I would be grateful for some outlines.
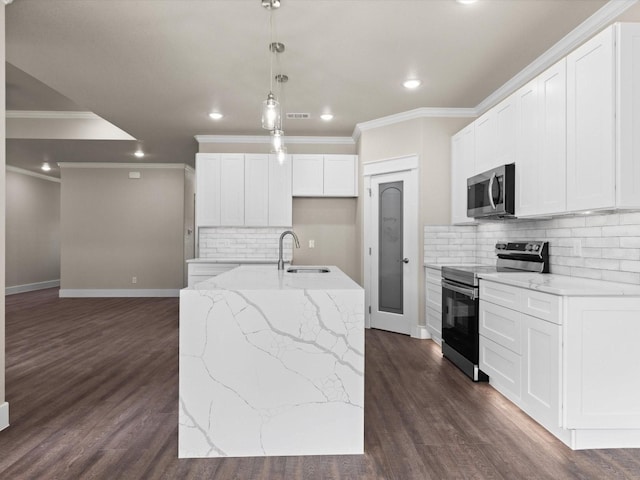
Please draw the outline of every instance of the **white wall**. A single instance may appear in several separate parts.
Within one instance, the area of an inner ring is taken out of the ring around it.
[[[8,407],[5,403],[5,304],[3,300],[0,304],[0,429],[6,428],[8,422]],[[4,88],[0,94],[0,192],[5,192],[6,135],[5,131],[6,103],[5,91]],[[5,288],[5,197],[3,193],[0,197],[0,292],[4,292]],[[0,2],[0,84],[5,85],[5,4]],[[6,414],[6,418],[2,417]]]

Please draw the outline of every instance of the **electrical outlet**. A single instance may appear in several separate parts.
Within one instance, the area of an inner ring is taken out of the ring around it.
[[[308,244],[309,248],[315,248],[315,240],[309,240]]]
[[[582,240],[580,239],[573,239],[573,256],[581,257],[582,255]]]
[[[136,284],[137,282],[137,277],[135,276],[133,276],[131,280],[132,285],[133,284]]]

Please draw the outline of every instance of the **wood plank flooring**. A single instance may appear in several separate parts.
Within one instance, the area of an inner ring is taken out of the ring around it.
[[[445,359],[435,343],[375,330],[366,331],[366,361],[365,456],[348,456],[244,458],[177,460],[178,336],[178,299],[59,299],[57,288],[6,297],[7,400],[10,404],[11,427],[0,433],[0,479],[242,479],[288,480],[339,479],[396,480],[429,479],[640,479],[640,449],[571,451],[486,384],[474,384]]]

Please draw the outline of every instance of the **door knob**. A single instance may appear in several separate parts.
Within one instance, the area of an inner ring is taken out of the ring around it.
[[[402,262],[406,264],[409,263],[409,259],[405,257],[406,258],[403,258]]]

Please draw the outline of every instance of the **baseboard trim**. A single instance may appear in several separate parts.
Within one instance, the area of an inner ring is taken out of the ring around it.
[[[0,403],[0,431],[6,429],[9,425],[9,404],[6,402],[2,403]]]
[[[33,283],[13,286],[5,287],[5,295],[10,295],[27,292],[34,291],[51,288],[60,287],[60,279],[53,280]]]
[[[59,293],[59,298],[85,298],[108,297],[179,297],[180,289],[61,289]]]
[[[411,336],[412,338],[421,339],[427,339],[431,338],[431,336],[426,327],[422,325],[415,325],[412,327]]]

